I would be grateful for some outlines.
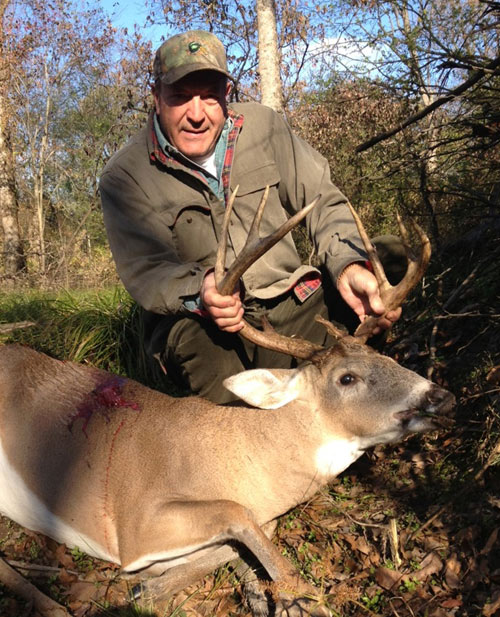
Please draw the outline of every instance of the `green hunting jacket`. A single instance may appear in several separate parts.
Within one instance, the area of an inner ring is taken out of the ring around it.
[[[199,174],[175,161],[161,163],[153,156],[152,115],[147,125],[109,160],[100,178],[100,191],[107,234],[119,275],[130,294],[145,309],[154,313],[176,315],[186,311],[184,302],[198,295],[204,275],[213,267],[225,206],[224,201],[217,198]],[[266,185],[271,187],[261,226],[261,236],[274,230],[288,217],[321,194],[320,202],[306,218],[306,226],[320,260],[325,266],[334,282],[348,264],[365,259],[365,254],[345,198],[332,183],[327,161],[301,139],[294,135],[283,118],[269,108],[255,103],[237,103],[229,106],[233,113],[244,117],[235,148],[230,174],[230,191],[239,185],[229,232],[230,242],[227,258],[228,265],[242,249],[253,217]],[[289,234],[243,274],[244,292],[251,297],[262,299],[274,298],[291,288],[305,274],[318,271],[311,266],[302,265],[291,235]]]

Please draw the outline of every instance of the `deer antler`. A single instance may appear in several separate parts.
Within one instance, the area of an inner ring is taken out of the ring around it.
[[[412,224],[421,242],[418,258],[409,243],[409,235],[399,215],[397,217],[399,227],[407,257],[408,266],[405,276],[396,286],[392,286],[388,281],[376,250],[370,240],[360,219],[352,205],[348,202],[349,207],[358,228],[359,235],[362,239],[378,283],[380,296],[387,312],[398,308],[410,292],[422,278],[428,265],[431,253],[430,240],[420,226],[413,220]],[[364,343],[372,333],[380,316],[369,316],[359,325],[354,334],[354,338]]]
[[[320,198],[320,194],[309,204],[289,219],[279,228],[271,234],[263,238],[259,237],[259,229],[260,223],[269,192],[268,185],[265,190],[251,226],[245,245],[233,264],[225,272],[225,263],[229,223],[234,202],[239,186],[237,186],[229,199],[226,209],[216,258],[215,271],[215,278],[217,289],[221,295],[230,295],[244,272],[260,257],[297,225],[316,205]],[[244,320],[244,326],[238,333],[259,346],[284,353],[302,359],[308,359],[315,353],[322,350],[322,346],[317,345],[303,339],[281,335],[274,330],[267,321],[263,320],[263,331],[258,330]]]

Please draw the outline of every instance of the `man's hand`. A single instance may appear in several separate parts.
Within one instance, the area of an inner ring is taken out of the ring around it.
[[[200,294],[201,302],[211,318],[221,330],[232,333],[237,332],[243,328],[243,316],[244,312],[240,296],[239,289],[235,290],[232,295],[227,296],[223,296],[218,293],[215,282],[215,277],[213,271],[205,276],[201,287]]]
[[[383,329],[390,328],[394,322],[400,318],[402,312],[401,307],[384,315],[386,309],[383,304],[379,294],[378,285],[376,278],[370,271],[360,264],[354,263],[346,267],[338,279],[337,286],[339,292],[344,300],[354,311],[358,316],[361,322],[369,315],[381,315],[377,327],[372,334],[377,334]]]

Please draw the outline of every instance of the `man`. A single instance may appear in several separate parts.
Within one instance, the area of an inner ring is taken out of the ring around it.
[[[223,378],[250,367],[289,367],[294,360],[279,353],[256,348],[238,335],[243,317],[257,327],[264,312],[277,331],[324,344],[327,338],[324,329],[313,320],[316,314],[340,320],[347,305],[361,321],[368,314],[382,315],[379,324],[383,330],[399,317],[400,310],[385,316],[374,275],[364,266],[366,258],[344,196],[331,182],[327,161],[293,133],[283,118],[265,106],[252,103],[226,105],[230,86],[224,46],[211,32],[191,31],[170,38],[158,49],[154,63],[154,108],[147,126],[109,161],[101,176],[100,188],[106,228],[119,275],[134,299],[146,310],[146,348],[172,375],[198,394],[220,403],[230,401],[233,396],[222,387]],[[239,185],[229,232],[228,263],[241,250],[258,203],[266,186],[271,187],[261,226],[261,234],[271,233],[290,215],[321,195],[319,203],[305,220],[323,269],[302,265],[290,234],[250,267],[232,296],[220,296],[215,285],[213,269],[223,215],[229,195]]]

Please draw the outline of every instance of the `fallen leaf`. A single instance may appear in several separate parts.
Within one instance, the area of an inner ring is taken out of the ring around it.
[[[72,584],[67,591],[66,594],[71,602],[78,601],[84,603],[89,602],[92,600],[96,600],[99,594],[100,590],[95,584],[87,582],[81,581]]]
[[[56,548],[55,553],[56,557],[61,565],[65,568],[72,569],[76,569],[75,563],[71,555],[67,552],[67,548],[63,543]]]
[[[445,600],[440,603],[441,607],[446,608],[451,608],[449,609],[457,608],[461,607],[463,603],[461,599],[459,598],[450,598]]]
[[[375,579],[380,586],[388,591],[394,588],[402,580],[403,576],[400,572],[382,566],[378,568],[375,573]]]
[[[74,583],[78,580],[78,576],[74,574],[70,573],[64,568],[62,568],[58,576],[60,583],[65,586],[68,586]]]
[[[485,604],[482,611],[482,615],[485,617],[493,617],[497,612],[500,608],[500,590],[496,589],[492,594],[491,601]]]
[[[461,587],[461,580],[459,574],[461,570],[461,564],[458,560],[455,552],[446,562],[444,575],[447,586],[451,589],[457,589]]]
[[[443,566],[442,562],[436,553],[430,552],[424,559],[420,564],[420,569],[419,569],[412,573],[411,578],[420,581],[424,581],[442,570]]]
[[[371,552],[371,548],[363,536],[357,537],[349,534],[345,536],[345,539],[350,545],[353,550],[356,550],[366,555],[367,555]]]

